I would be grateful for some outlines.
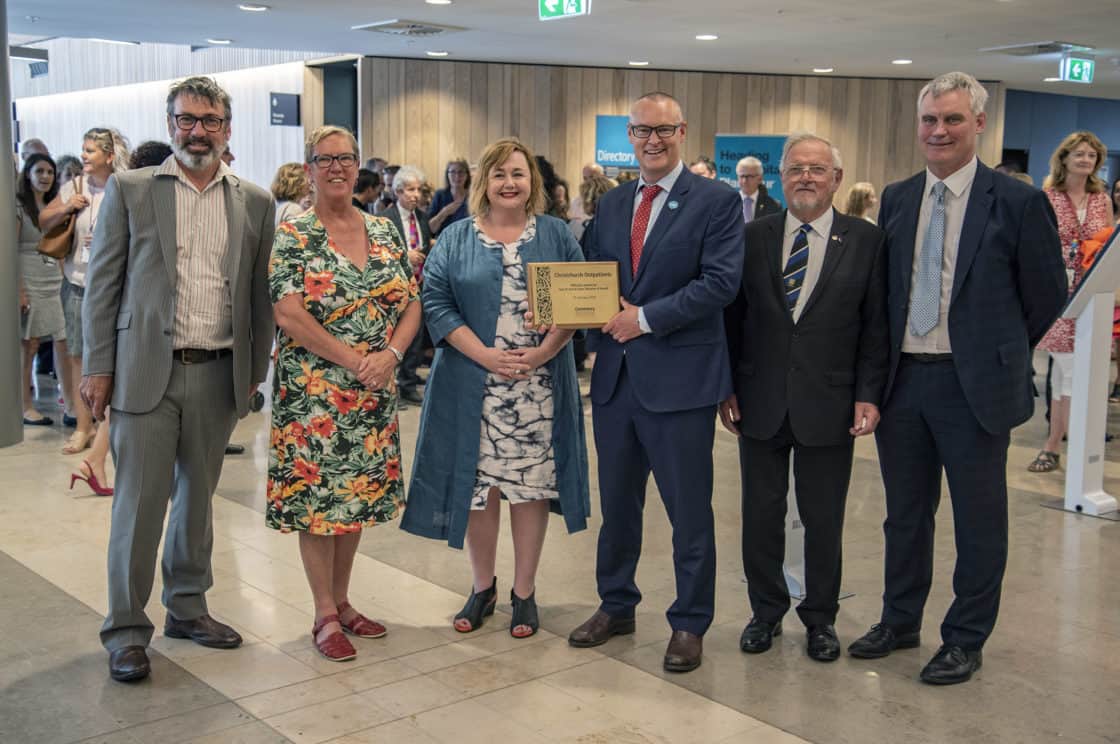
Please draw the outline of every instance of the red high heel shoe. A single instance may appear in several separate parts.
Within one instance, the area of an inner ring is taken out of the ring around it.
[[[82,464],[88,471],[88,475],[81,473],[78,474],[72,473],[71,477],[70,490],[73,490],[76,481],[84,481],[96,496],[114,496],[114,489],[111,487],[102,486],[99,482],[94,473],[92,467],[87,461],[83,460]]]

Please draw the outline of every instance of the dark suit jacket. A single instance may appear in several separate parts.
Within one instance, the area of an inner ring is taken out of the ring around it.
[[[432,237],[427,214],[422,210],[418,208],[413,211],[416,216],[421,240],[421,252],[427,255],[431,247]],[[408,247],[408,233],[407,228],[402,221],[400,212],[395,204],[380,215],[392,221],[401,236],[403,246]]]
[[[638,179],[607,192],[601,199],[589,230],[588,249],[590,260],[618,261],[621,295],[634,305],[642,306],[652,331],[621,345],[605,333],[598,343],[591,384],[592,403],[605,404],[613,395],[625,357],[627,371],[639,402],[648,411],[667,412],[690,410],[716,404],[727,397],[731,389],[722,311],[734,298],[742,272],[743,223],[739,195],[720,182],[696,176],[683,168],[646,240],[636,275],[631,273],[630,234]]]
[[[783,213],[783,208],[776,200],[769,196],[765,185],[760,185],[756,197],[756,202],[754,216],[754,220],[773,214]]]
[[[879,404],[886,381],[888,358],[888,334],[886,314],[886,269],[883,231],[866,221],[835,212],[820,274],[796,324],[790,314],[782,281],[782,252],[785,211],[751,222],[746,227],[746,253],[739,296],[725,313],[735,393],[742,413],[740,432],[755,439],[769,439],[778,432],[787,414],[796,440],[810,446],[829,446],[850,443],[854,401]]]
[[[1027,420],[1032,415],[1031,351],[1060,313],[1067,299],[1067,284],[1054,212],[1044,193],[980,164],[972,186],[962,226],[948,318],[953,360],[966,398],[980,425],[991,434],[1000,434]],[[916,233],[926,176],[924,171],[906,180],[887,186],[881,195],[880,225],[887,234],[890,342],[891,346],[890,374],[884,398],[888,403],[907,325]]]

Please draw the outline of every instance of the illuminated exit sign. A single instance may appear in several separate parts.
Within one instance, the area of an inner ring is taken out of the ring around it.
[[[539,17],[541,21],[589,15],[590,11],[591,0],[538,0],[539,8]]]
[[[1074,82],[1087,84],[1091,84],[1093,80],[1095,61],[1091,59],[1081,58],[1069,56],[1063,58],[1060,70],[1060,77],[1062,81]]]

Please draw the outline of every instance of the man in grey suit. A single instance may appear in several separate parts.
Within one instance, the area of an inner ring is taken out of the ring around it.
[[[208,647],[233,648],[241,644],[239,633],[209,617],[204,595],[212,584],[210,561],[213,542],[211,500],[221,472],[224,450],[237,418],[247,414],[250,396],[266,377],[273,326],[266,270],[273,238],[274,202],[264,190],[237,178],[220,159],[230,138],[230,96],[210,78],[192,77],[172,85],[167,100],[167,121],[174,154],[160,165],[117,174],[109,180],[97,224],[84,306],[84,352],[81,394],[100,421],[108,405],[113,409],[111,438],[117,470],[108,558],[109,610],[100,634],[109,655],[110,677],[120,681],[143,679],[150,671],[146,649],[155,628],[143,610],[150,596],[160,535],[169,499],[171,504],[162,562],[167,637],[188,638]]]

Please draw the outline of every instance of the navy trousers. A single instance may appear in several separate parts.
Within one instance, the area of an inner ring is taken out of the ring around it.
[[[886,549],[884,605],[881,622],[903,631],[920,630],[924,607],[932,583],[935,516],[940,498],[942,468],[946,474],[953,511],[957,558],[953,576],[954,600],[940,628],[943,642],[969,649],[981,649],[996,623],[1008,550],[1008,530],[1006,469],[1009,432],[991,434],[981,427],[966,400],[952,361],[921,363],[903,357],[876,435],[881,470],[886,492],[887,516],[884,526]]]
[[[598,472],[603,522],[598,540],[597,581],[602,610],[613,617],[631,617],[642,596],[634,580],[642,545],[643,511],[648,480],[651,470],[673,528],[673,552],[677,597],[666,613],[671,628],[702,636],[710,626],[714,612],[715,578],[715,547],[713,514],[711,504],[713,477],[712,453],[716,406],[659,414],[646,410],[638,403],[624,366],[613,397],[606,404],[593,406],[594,435],[598,456]]]

